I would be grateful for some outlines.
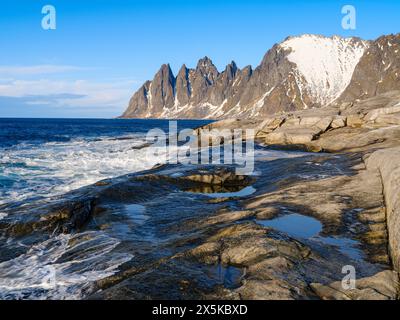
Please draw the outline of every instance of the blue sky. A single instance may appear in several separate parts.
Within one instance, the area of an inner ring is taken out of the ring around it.
[[[148,0],[133,1],[125,0],[1,0],[0,5],[0,117],[116,117],[124,110],[133,92],[147,79],[151,79],[162,63],[170,63],[175,74],[183,63],[193,68],[199,59],[207,54],[221,71],[232,59],[241,67],[248,65],[257,66],[267,50],[290,35],[313,33],[327,35],[357,36],[367,39],[374,39],[383,34],[399,33],[400,0],[325,1],[274,1],[248,0],[244,1]],[[357,30],[343,30],[341,26],[341,8],[347,4],[354,5],[357,11]],[[57,15],[57,30],[43,30],[41,26],[42,15],[41,8],[48,4],[54,5]]]

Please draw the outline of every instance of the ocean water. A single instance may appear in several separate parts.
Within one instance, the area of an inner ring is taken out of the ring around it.
[[[165,120],[87,119],[0,119],[0,206],[22,201],[36,200],[41,198],[64,193],[95,182],[104,179],[148,169],[159,163],[160,159],[144,157],[147,151],[146,133],[151,129],[159,128],[168,133],[169,122]],[[195,128],[211,121],[181,120],[178,123],[178,130],[186,128]]]
[[[159,157],[147,157],[148,148],[154,148],[145,140],[148,130],[157,128],[162,130],[167,134],[169,130],[169,121],[165,120],[79,119],[0,119],[0,220],[8,217],[13,205],[33,202],[70,191],[101,180],[152,168],[161,161]],[[122,264],[134,258],[130,253],[120,253],[115,250],[123,240],[98,230],[56,235],[34,244],[25,244],[30,239],[14,239],[0,236],[0,253],[29,248],[26,252],[9,260],[0,259],[0,299],[78,299],[83,298],[94,282],[114,274]],[[139,225],[147,220],[143,207],[133,205],[129,209]],[[197,127],[209,123],[209,121],[178,120],[178,130]]]
[[[165,222],[172,221],[181,223],[196,210],[203,210],[203,202],[193,199],[188,192],[174,192],[163,201],[126,204],[110,208],[107,215],[96,217],[93,226],[67,234],[53,234],[26,236],[13,238],[0,234],[0,299],[83,299],[96,291],[96,282],[115,274],[123,264],[147,261],[149,255],[157,257],[164,252],[166,239]],[[13,205],[19,203],[28,203],[67,192],[103,179],[110,178],[151,168],[162,160],[158,157],[146,157],[149,146],[146,140],[146,132],[157,127],[167,133],[170,126],[168,120],[121,120],[13,119],[0,119],[0,221],[13,221],[20,212],[14,210]],[[255,159],[263,162],[308,155],[301,152],[270,150],[257,145],[254,153]],[[236,268],[217,266],[218,279],[227,287],[235,285],[242,272]],[[222,193],[203,193],[209,197],[245,197],[257,191],[256,187],[249,186],[241,190]],[[211,121],[178,121],[178,130],[198,127]],[[255,176],[268,173],[265,169],[256,166]],[[165,203],[172,199],[173,211],[165,210]],[[330,238],[330,244],[337,246],[340,239]],[[171,238],[182,236],[179,232]],[[275,226],[279,231],[282,223]]]

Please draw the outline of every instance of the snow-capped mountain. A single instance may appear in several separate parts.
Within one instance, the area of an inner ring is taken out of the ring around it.
[[[369,96],[396,88],[400,89],[399,80],[399,63],[398,54],[400,35],[382,37],[375,41],[365,41],[358,38],[325,37],[316,35],[304,35],[297,37],[289,37],[284,42],[277,44],[267,52],[259,66],[253,70],[251,65],[239,70],[234,61],[227,65],[224,71],[219,72],[207,56],[199,61],[195,69],[190,69],[183,65],[175,77],[169,65],[163,65],[152,80],[147,82],[135,93],[122,117],[127,118],[205,118],[213,119],[226,118],[249,118],[263,116],[281,111],[288,111],[318,107],[364,96]]]
[[[297,66],[298,73],[301,77],[297,78],[298,85],[302,87],[302,91],[309,95],[315,103],[322,104],[327,104],[337,99],[350,83],[352,75],[357,64],[363,55],[368,46],[368,42],[352,38],[341,38],[336,36],[329,38],[312,35],[307,35],[288,39],[281,44],[282,49],[290,51],[287,59]],[[305,83],[301,78],[305,78]]]

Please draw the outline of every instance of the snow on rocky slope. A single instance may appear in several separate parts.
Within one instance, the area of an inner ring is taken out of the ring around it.
[[[360,41],[354,38],[343,38],[336,36],[330,38],[314,35],[305,35],[298,37],[293,37],[288,39],[281,44],[281,47],[292,52],[286,58],[290,61],[296,64],[299,72],[305,78],[306,83],[299,82],[310,95],[314,102],[321,104],[327,104],[338,98],[350,83],[355,68],[368,46],[368,41]]]
[[[281,111],[294,111],[302,109],[322,107],[331,103],[345,101],[344,96],[354,100],[368,92],[369,96],[391,90],[399,85],[399,69],[396,57],[400,35],[383,36],[375,41],[367,41],[357,38],[343,38],[338,36],[328,37],[308,34],[289,38],[274,46],[266,53],[260,65],[254,70],[250,65],[240,70],[233,61],[220,73],[208,57],[201,59],[195,68],[191,69],[183,65],[176,78],[168,65],[163,65],[152,81],[148,81],[134,94],[122,118],[211,118],[215,119],[228,118],[250,118],[261,117]],[[361,79],[367,73],[377,87],[371,87]],[[386,62],[379,68],[374,66],[382,61]],[[380,82],[375,77],[385,79]]]

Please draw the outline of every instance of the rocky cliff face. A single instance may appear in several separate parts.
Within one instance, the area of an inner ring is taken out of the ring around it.
[[[355,99],[362,99],[369,98],[393,90],[398,90],[400,86],[400,34],[395,35],[383,36],[371,43],[355,69],[349,86],[345,90],[340,100],[347,101],[352,101]]]
[[[290,37],[267,52],[259,66],[254,69],[250,66],[239,69],[233,61],[220,73],[210,59],[205,57],[199,61],[195,69],[190,69],[183,65],[175,78],[168,64],[163,65],[152,81],[146,82],[133,96],[122,118],[207,118],[211,119],[230,118],[254,118],[268,115],[283,111],[293,111],[321,107],[336,102],[341,102],[372,96],[399,88],[400,61],[398,57],[400,35],[384,36],[372,42],[366,41],[356,38],[327,37],[312,35],[305,35],[298,37]]]

